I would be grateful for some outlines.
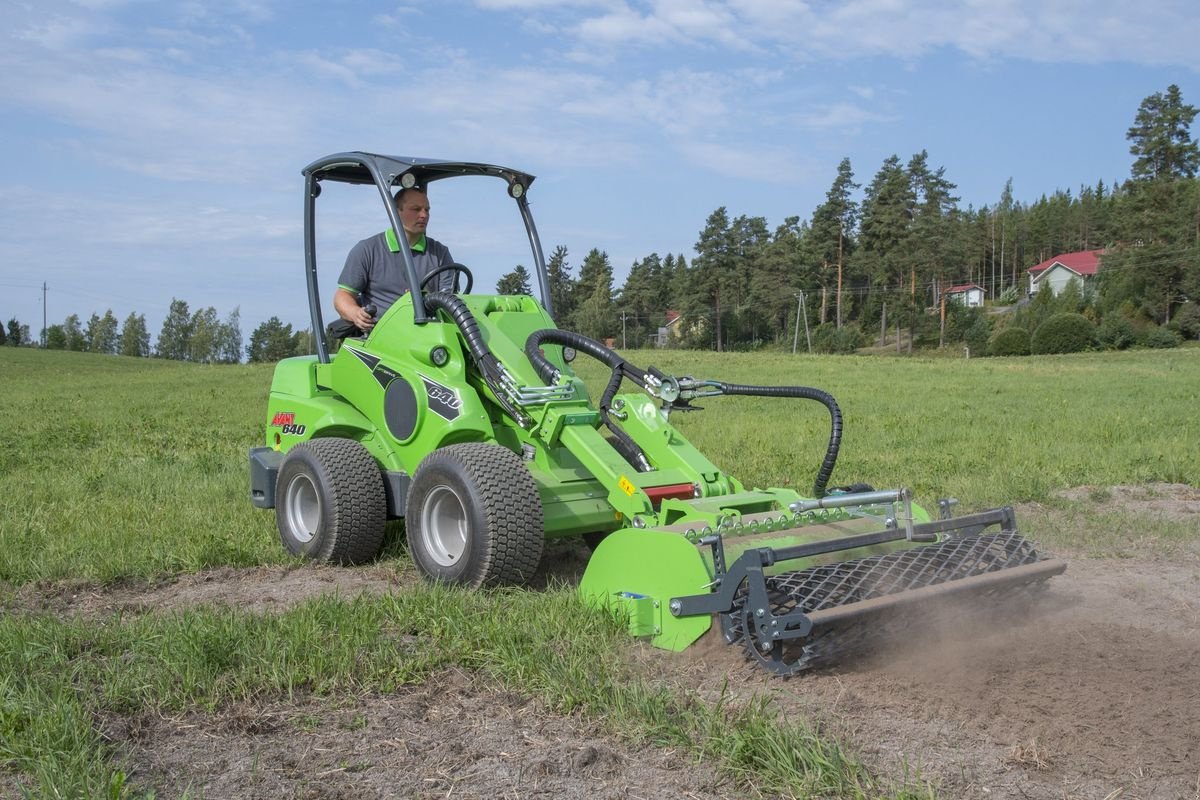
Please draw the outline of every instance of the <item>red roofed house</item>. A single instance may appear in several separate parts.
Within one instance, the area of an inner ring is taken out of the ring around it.
[[[970,308],[983,306],[984,300],[984,292],[983,288],[975,284],[962,285],[952,286],[946,290],[945,296],[947,301],[959,302],[966,307]]]
[[[1082,283],[1094,277],[1098,271],[1103,250],[1095,249],[1062,254],[1047,260],[1027,270],[1030,278],[1030,295],[1034,294],[1044,287],[1049,287],[1052,292],[1056,294],[1062,290],[1071,279],[1077,279]]]

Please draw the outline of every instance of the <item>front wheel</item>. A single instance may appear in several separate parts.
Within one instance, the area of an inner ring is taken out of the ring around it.
[[[522,460],[515,453],[497,444],[469,443],[443,447],[426,456],[414,474],[406,503],[406,527],[410,553],[418,569],[431,580],[461,584],[474,588],[487,585],[519,584],[528,581],[538,569],[544,545],[543,511],[536,484]]]
[[[358,441],[338,438],[321,438],[298,444],[289,450],[280,466],[276,487],[276,507],[277,527],[282,543],[290,553],[321,562],[355,564],[370,561],[379,554],[385,531],[387,507],[385,489],[379,467],[369,452]]]

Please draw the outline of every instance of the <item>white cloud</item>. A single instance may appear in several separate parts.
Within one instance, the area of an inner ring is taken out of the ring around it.
[[[594,3],[569,3],[550,0],[476,0],[479,8],[531,14],[553,9],[560,15],[559,25],[576,36],[568,50],[577,61],[612,62],[614,49],[712,44],[734,52],[773,49],[790,59],[853,59],[871,55],[912,59],[945,47],[977,59],[1019,58],[1043,62],[1175,64],[1200,69],[1200,50],[1193,45],[1200,37],[1200,18],[1189,0],[1156,0],[1134,5],[1118,0],[1047,3],[1037,0],[855,0],[837,3],[811,3],[798,0],[634,0],[605,4],[593,12]],[[567,13],[577,14],[572,24],[561,19]]]

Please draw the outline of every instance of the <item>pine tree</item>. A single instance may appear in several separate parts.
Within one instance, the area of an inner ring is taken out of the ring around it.
[[[576,296],[583,298],[572,314],[571,328],[586,336],[601,340],[612,336],[616,333],[617,321],[613,299],[612,270],[607,253],[593,248],[584,260],[580,270],[580,277],[575,292]]]
[[[562,322],[570,319],[575,307],[575,295],[576,281],[572,278],[570,266],[566,263],[568,252],[566,246],[558,245],[547,262],[547,270],[549,282],[549,292],[552,308],[552,315],[556,321]]]
[[[502,295],[532,295],[531,278],[527,269],[522,265],[518,264],[513,270],[503,275],[497,283],[496,293]]]
[[[247,350],[247,358],[251,363],[273,362],[293,356],[296,351],[296,343],[291,324],[285,324],[274,315],[259,326],[252,332]]]
[[[1194,177],[1200,164],[1200,150],[1190,134],[1190,125],[1198,113],[1196,108],[1183,103],[1179,86],[1171,84],[1165,94],[1158,92],[1144,99],[1139,107],[1134,124],[1127,132],[1126,138],[1131,141],[1130,153],[1136,157],[1131,170],[1134,180],[1169,180],[1184,177]]]
[[[848,281],[846,267],[854,250],[855,239],[853,234],[858,214],[858,204],[852,200],[852,192],[861,186],[855,182],[850,160],[844,157],[838,167],[837,174],[827,193],[825,202],[814,211],[810,228],[811,241],[808,248],[819,262],[820,283],[826,297],[832,296],[836,305],[835,318],[840,326],[843,317],[841,307],[842,289]]]

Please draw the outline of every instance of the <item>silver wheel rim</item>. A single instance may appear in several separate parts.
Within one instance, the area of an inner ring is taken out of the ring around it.
[[[421,512],[421,541],[427,554],[441,567],[452,567],[458,562],[466,550],[468,538],[468,523],[465,505],[453,489],[444,485],[438,485],[429,492]]]
[[[317,533],[321,515],[321,501],[315,484],[309,476],[299,473],[288,483],[285,495],[285,520],[288,531],[292,538],[303,545],[309,543]]]

